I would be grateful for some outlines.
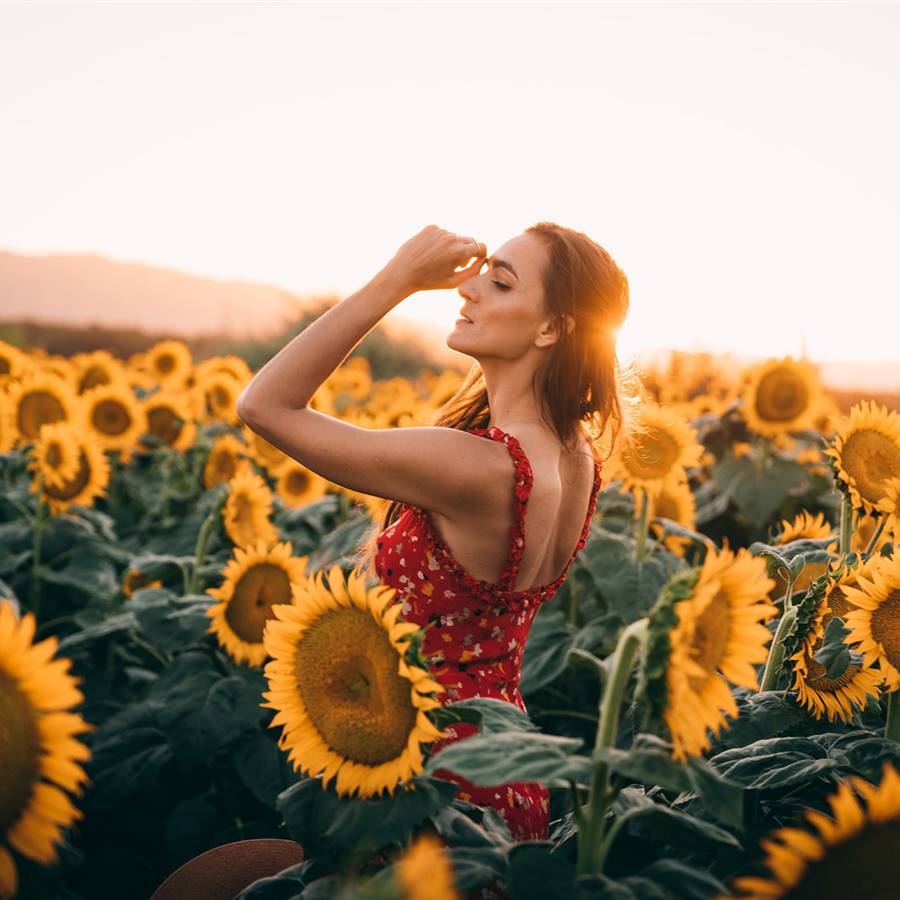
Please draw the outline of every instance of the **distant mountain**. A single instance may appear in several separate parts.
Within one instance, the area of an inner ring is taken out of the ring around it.
[[[312,303],[280,287],[249,281],[227,281],[143,263],[117,261],[97,255],[29,255],[0,251],[0,321],[28,320],[41,323],[83,326],[131,327],[189,337],[215,333],[244,338],[265,338],[279,331],[284,322],[299,317]]]

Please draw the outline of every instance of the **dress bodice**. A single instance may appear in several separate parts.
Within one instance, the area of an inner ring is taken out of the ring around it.
[[[429,662],[430,674],[446,688],[440,699],[443,704],[471,697],[488,697],[510,702],[527,713],[519,688],[522,657],[532,622],[541,604],[550,599],[561,586],[574,559],[585,544],[601,484],[600,463],[594,459],[594,477],[587,513],[578,542],[562,571],[551,583],[517,591],[513,590],[524,549],[524,523],[533,480],[532,467],[517,438],[495,426],[490,428],[469,429],[471,433],[504,442],[517,470],[514,489],[515,515],[510,531],[506,560],[499,581],[494,584],[474,577],[459,564],[438,533],[426,511],[406,504],[398,518],[378,535],[374,566],[380,582],[396,589],[403,605],[400,619],[420,625],[426,631],[422,649]],[[491,805],[504,817],[516,840],[546,840],[549,826],[549,791],[541,783],[511,783],[487,787],[474,785],[454,773],[439,769],[433,774],[458,783],[462,800]],[[477,733],[477,726],[462,721],[445,730],[445,737],[432,742],[432,755],[449,743]]]
[[[475,578],[460,565],[438,533],[427,511],[407,504],[397,519],[378,536],[374,568],[381,582],[395,588],[404,604],[401,618],[427,629],[423,650],[430,657],[436,677],[448,688],[449,700],[467,696],[465,681],[478,686],[482,696],[497,695],[516,703],[520,662],[530,625],[540,605],[550,599],[564,582],[571,564],[586,541],[601,481],[599,461],[594,460],[594,477],[586,516],[578,542],[561,573],[551,583],[513,591],[524,549],[524,523],[534,476],[530,462],[516,437],[496,427],[471,429],[470,433],[504,442],[517,470],[514,489],[515,518],[510,529],[506,560],[498,583]]]

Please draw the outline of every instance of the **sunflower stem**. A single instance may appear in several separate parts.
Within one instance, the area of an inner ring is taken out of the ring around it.
[[[900,690],[894,690],[888,694],[886,715],[885,738],[900,744]]]
[[[200,571],[204,561],[209,540],[221,514],[221,510],[228,492],[223,491],[210,510],[199,531],[195,548],[195,557],[192,575],[189,586],[188,594],[198,594],[201,589]]]
[[[40,624],[41,587],[40,572],[41,554],[43,533],[47,522],[47,507],[42,498],[43,488],[43,476],[39,471],[38,476],[38,491],[37,508],[34,525],[33,538],[32,563],[30,597],[30,608],[34,615],[36,623]]]
[[[788,580],[784,598],[783,611],[770,647],[763,676],[761,691],[770,691],[775,690],[784,660],[784,642],[797,618],[797,608],[791,603],[793,587],[793,581]]]
[[[849,497],[846,493],[842,493],[840,513],[840,538],[839,549],[842,556],[850,552],[853,527],[853,512],[851,502]]]
[[[869,542],[864,552],[864,555],[867,559],[874,551],[876,545],[883,531],[889,515],[882,514],[878,525]]]
[[[607,812],[617,792],[610,788],[608,764],[599,756],[602,750],[613,745],[617,732],[620,707],[638,651],[643,647],[647,636],[648,618],[642,618],[627,626],[621,634],[612,658],[611,673],[603,691],[600,703],[600,719],[595,738],[594,763],[586,808],[582,808],[583,824],[578,833],[578,859],[577,868],[579,874],[600,874],[606,851],[604,836]]]
[[[636,540],[635,551],[636,561],[640,567],[645,553],[647,536],[649,503],[647,490],[641,487],[641,498],[640,509],[635,540]]]

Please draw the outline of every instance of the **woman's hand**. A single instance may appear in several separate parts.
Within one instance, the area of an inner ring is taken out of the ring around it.
[[[451,233],[432,224],[427,226],[403,244],[382,271],[383,275],[401,285],[410,293],[423,290],[450,289],[457,287],[480,270],[487,256],[486,246],[472,238]],[[475,262],[460,272],[454,270],[474,258]]]

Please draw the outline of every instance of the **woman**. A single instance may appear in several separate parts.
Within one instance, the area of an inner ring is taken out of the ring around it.
[[[385,267],[363,288],[319,317],[259,371],[238,400],[238,414],[255,432],[328,480],[391,501],[382,524],[370,534],[359,558],[404,600],[403,618],[426,627],[425,647],[436,678],[446,687],[443,703],[474,696],[495,697],[525,708],[518,685],[523,650],[534,614],[559,588],[586,538],[601,481],[596,444],[611,421],[613,443],[622,420],[614,339],[629,306],[628,280],[606,251],[582,233],[542,221],[505,243],[488,259],[484,244],[429,225],[402,245]],[[381,429],[360,428],[307,407],[319,386],[390,309],[418,290],[457,288],[465,303],[447,345],[477,360],[463,385],[431,426]],[[446,771],[436,773],[459,784],[461,798],[496,808],[517,840],[548,838],[549,794],[544,784],[522,782],[479,788]],[[473,725],[457,724],[431,751],[475,732]]]

